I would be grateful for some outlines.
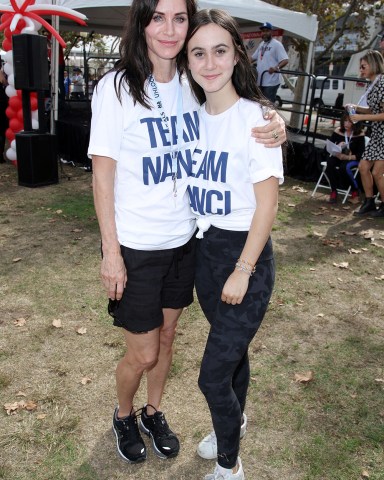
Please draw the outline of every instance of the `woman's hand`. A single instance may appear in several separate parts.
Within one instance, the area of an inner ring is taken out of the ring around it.
[[[104,254],[101,264],[101,276],[102,282],[107,292],[109,298],[113,300],[120,300],[127,282],[127,274],[123,258],[119,253],[114,253],[112,254]]]
[[[252,130],[251,136],[255,138],[257,143],[263,144],[268,148],[274,148],[282,145],[287,139],[286,133],[285,124],[284,120],[279,116],[275,110],[270,109],[264,114],[264,118],[271,121],[266,125],[258,127],[254,127]]]
[[[223,288],[221,298],[222,301],[228,304],[236,305],[241,303],[247,291],[249,283],[249,275],[245,272],[235,270],[228,278]]]

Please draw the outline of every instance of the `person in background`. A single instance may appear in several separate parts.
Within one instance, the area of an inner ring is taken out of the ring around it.
[[[195,220],[189,205],[187,189],[192,163],[192,154],[198,142],[198,104],[194,98],[187,80],[179,74],[180,53],[184,45],[189,22],[197,8],[195,0],[133,0],[128,12],[128,18],[120,47],[120,61],[113,70],[100,79],[93,93],[91,133],[88,154],[92,158],[94,200],[102,241],[101,277],[109,299],[109,310],[114,319],[114,325],[120,327],[126,344],[126,351],[115,370],[118,403],[112,418],[118,453],[127,463],[143,462],[147,457],[146,447],[139,430],[150,437],[155,454],[164,459],[176,457],[180,447],[178,438],[169,426],[161,407],[162,397],[171,363],[177,323],[183,309],[193,301],[195,261]],[[271,123],[256,129],[257,140],[270,146],[280,145],[286,138],[284,124],[275,112]],[[147,403],[137,411],[135,406],[136,394],[145,373],[147,378]]]
[[[370,50],[360,58],[360,68],[361,76],[370,80],[363,98],[359,103],[364,104],[364,99],[368,106],[352,105],[357,113],[349,116],[353,122],[366,121],[371,122],[371,129],[370,140],[366,147],[359,164],[359,170],[365,194],[365,199],[360,209],[354,212],[354,215],[359,216],[368,214],[374,217],[384,217],[384,59],[379,51]],[[373,188],[375,183],[381,198],[381,203],[377,210],[376,208]]]
[[[66,69],[64,72],[64,83],[65,99],[69,99],[70,94],[70,90],[71,80],[69,77],[68,72]]]
[[[340,121],[340,126],[336,128],[331,137],[330,141],[340,146],[342,151],[331,156],[327,160],[326,174],[329,178],[331,189],[331,193],[329,199],[329,203],[337,203],[337,189],[340,181],[347,180],[351,187],[351,203],[359,203],[359,189],[357,181],[352,170],[353,168],[357,167],[365,148],[365,137],[362,124],[358,123],[353,124],[346,110],[342,115]]]
[[[261,91],[265,97],[274,103],[276,98],[276,94],[280,84],[283,82],[279,71],[288,64],[288,56],[282,44],[277,40],[272,37],[272,27],[271,23],[267,22],[260,27],[262,34],[262,40],[255,52],[253,53],[252,58],[256,63],[257,73],[257,81]]]
[[[196,97],[202,105],[200,109],[200,142],[194,154],[189,191],[191,207],[197,218],[198,238],[195,286],[199,301],[210,327],[199,376],[199,386],[207,401],[215,430],[198,445],[198,453],[205,458],[207,450],[218,460],[213,473],[205,476],[205,480],[243,480],[245,476],[239,454],[241,428],[245,423],[244,411],[250,375],[248,348],[262,322],[272,293],[275,271],[270,233],[277,212],[279,184],[283,182],[282,148],[267,149],[249,138],[248,131],[252,125],[265,125],[261,106],[267,103],[257,85],[255,72],[249,61],[237,24],[224,10],[200,10],[192,19],[186,41],[187,57],[187,74]],[[212,168],[207,172],[207,157],[212,163]]]
[[[8,127],[9,123],[8,118],[6,114],[6,110],[8,106],[8,102],[9,98],[6,93],[5,90],[8,84],[7,78],[2,68],[0,70],[0,163],[5,163],[5,159],[4,154],[6,138],[6,131]]]
[[[77,67],[73,67],[73,75],[71,79],[72,86],[72,90],[71,97],[75,99],[82,100],[85,98],[84,89],[84,80],[81,69]]]

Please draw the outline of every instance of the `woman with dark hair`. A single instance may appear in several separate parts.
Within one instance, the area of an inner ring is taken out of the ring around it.
[[[200,141],[194,155],[189,191],[192,210],[197,217],[198,237],[195,285],[200,304],[210,324],[210,329],[200,369],[199,386],[206,398],[211,414],[214,431],[199,444],[198,453],[204,458],[217,458],[217,464],[213,473],[206,476],[205,480],[244,480],[244,473],[238,453],[240,437],[244,431],[245,418],[244,411],[250,375],[248,348],[264,317],[272,292],[275,273],[272,245],[270,235],[277,210],[279,184],[283,182],[282,148],[268,149],[252,141],[246,133],[250,125],[264,125],[262,108],[266,101],[257,86],[255,71],[251,66],[236,23],[226,12],[213,9],[199,11],[192,19],[186,41],[188,77],[196,97],[202,105],[200,109]]]
[[[360,58],[360,68],[361,76],[371,81],[364,95],[358,105],[352,105],[355,109],[356,113],[350,116],[353,122],[364,121],[368,121],[372,123],[370,140],[362,156],[359,166],[360,175],[365,194],[365,199],[360,209],[354,212],[354,215],[364,215],[368,214],[374,217],[384,217],[384,74],[384,59],[380,52],[371,50]],[[381,198],[381,203],[378,209],[376,208],[373,188],[375,183],[380,194]]]
[[[358,203],[359,199],[359,189],[358,184],[352,169],[358,166],[360,160],[365,148],[365,137],[361,123],[357,123],[353,124],[347,112],[343,112],[340,121],[340,126],[336,128],[331,137],[330,141],[341,147],[341,152],[333,154],[327,160],[326,174],[329,180],[331,188],[331,193],[329,199],[329,203],[337,203],[337,189],[341,182],[346,181],[351,185],[351,203]]]
[[[172,359],[172,347],[178,319],[183,309],[193,301],[195,221],[188,203],[187,184],[192,165],[192,154],[199,140],[198,105],[185,78],[181,78],[178,66],[180,52],[184,44],[190,18],[196,11],[195,0],[133,0],[120,49],[121,61],[100,80],[93,94],[91,134],[88,154],[92,157],[94,200],[102,241],[101,277],[109,298],[109,312],[114,318],[114,325],[122,328],[126,345],[126,353],[117,366],[116,375],[118,404],[113,417],[113,425],[119,454],[128,462],[134,463],[146,460],[146,448],[139,431],[134,399],[145,372],[147,377],[147,403],[140,411],[140,429],[151,438],[154,451],[160,458],[172,458],[179,453],[179,441],[169,427],[159,407]],[[281,119],[277,118],[259,132],[260,141],[277,145],[286,138]]]

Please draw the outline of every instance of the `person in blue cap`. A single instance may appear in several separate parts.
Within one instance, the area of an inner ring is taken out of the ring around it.
[[[272,102],[275,102],[276,94],[279,87],[282,81],[279,71],[288,64],[288,56],[281,42],[280,42],[272,37],[272,24],[266,21],[260,28],[262,35],[262,41],[252,56],[252,60],[256,61],[256,67],[258,75],[257,82],[264,96]]]

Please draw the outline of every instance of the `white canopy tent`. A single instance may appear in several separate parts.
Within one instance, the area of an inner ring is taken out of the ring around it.
[[[271,5],[259,0],[198,0],[199,8],[217,8],[225,10],[237,19],[241,27],[256,26],[267,21],[277,28],[284,29],[286,34],[313,42],[317,37],[318,24],[316,16],[292,11]],[[106,34],[116,35],[120,34],[127,15],[127,6],[131,5],[132,0],[56,0],[56,4],[76,10],[88,16],[88,30]],[[67,28],[68,23],[63,19],[62,24]],[[71,27],[75,26],[72,21]],[[2,0],[0,3],[6,3]]]
[[[269,22],[276,28],[282,29],[286,35],[303,39],[309,42],[306,71],[310,71],[315,38],[317,37],[318,25],[317,16],[292,11],[271,5],[259,0],[198,0],[198,8],[217,8],[225,10],[236,18],[243,31],[249,31],[256,28],[264,22]],[[53,17],[52,25],[57,30],[86,31],[108,35],[117,35],[121,34],[132,0],[37,0],[35,4],[55,5],[72,9],[84,14],[88,18],[86,28],[64,18]],[[57,67],[58,43],[54,42],[52,61],[52,84],[56,86],[54,93],[53,111],[55,119],[57,115]],[[10,5],[10,0],[0,0],[0,5]],[[16,0],[20,6],[24,0]]]

